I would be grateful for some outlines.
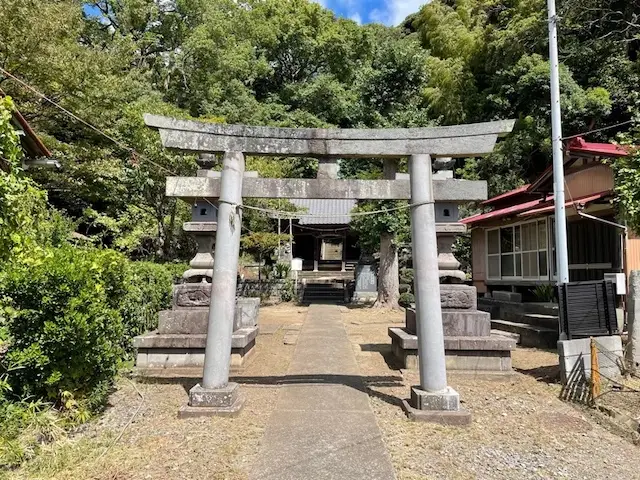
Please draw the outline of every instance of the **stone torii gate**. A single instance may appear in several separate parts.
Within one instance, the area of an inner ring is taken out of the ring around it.
[[[237,384],[229,382],[229,372],[239,250],[240,246],[242,198],[392,199],[410,200],[420,383],[411,389],[411,406],[414,417],[422,411],[425,419],[460,414],[459,394],[447,385],[438,267],[434,202],[461,202],[487,199],[487,182],[450,179],[432,181],[432,157],[473,157],[491,153],[498,138],[510,132],[515,122],[511,120],[445,127],[394,129],[326,129],[258,127],[238,125],[225,125],[175,119],[147,114],[144,119],[148,126],[159,130],[164,147],[194,153],[223,154],[222,177],[167,177],[166,193],[169,197],[217,199],[219,207],[209,317],[202,382],[191,389],[185,414],[231,414],[241,409],[244,401]],[[338,158],[377,157],[385,159],[386,180],[338,180],[329,176],[315,179],[276,179],[244,177],[245,155],[317,157],[322,168],[332,169]],[[393,161],[408,156],[410,180],[395,180]]]

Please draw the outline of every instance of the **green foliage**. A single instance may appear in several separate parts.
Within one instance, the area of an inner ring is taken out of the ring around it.
[[[539,284],[534,289],[530,290],[538,302],[553,302],[555,298],[555,286],[548,284]]]
[[[401,243],[407,240],[410,234],[409,208],[400,208],[389,213],[362,215],[352,217],[351,227],[359,238],[359,244],[364,251],[368,253],[373,253],[379,250],[380,243],[380,235],[384,233],[394,234],[396,243]],[[402,207],[403,202],[399,201],[368,201],[361,202],[353,209],[354,213],[359,212],[373,212],[388,209]]]
[[[277,233],[265,232],[256,232],[243,236],[241,240],[242,250],[251,254],[257,259],[270,258],[281,242],[287,241],[290,237],[287,235],[278,235]]]
[[[617,206],[621,214],[629,227],[635,232],[640,232],[640,151],[635,146],[640,144],[640,131],[637,127],[629,134],[620,136],[621,143],[627,146],[630,152],[628,156],[618,158],[612,161],[612,166],[615,178],[615,189]]]
[[[415,304],[415,298],[413,294],[409,292],[401,293],[398,301],[399,305],[405,308],[409,308],[414,302]]]
[[[125,296],[127,287],[127,263],[124,257],[114,252],[63,247],[49,251],[39,263],[31,265],[16,262],[6,266],[1,274],[0,298],[10,339],[6,360],[17,367],[9,377],[14,393],[21,397],[30,395],[58,402],[65,391],[88,398],[95,407],[100,403],[109,383],[116,373],[122,354],[123,321],[118,311],[120,300]]]
[[[295,297],[294,284],[294,280],[290,279],[286,279],[280,291],[280,300],[283,302],[289,302],[293,301]]]
[[[276,278],[280,279],[284,279],[288,278],[291,271],[291,266],[289,263],[279,262],[274,267],[274,271]]]
[[[175,266],[173,271],[164,264],[156,264],[149,262],[129,262],[128,267],[129,272],[127,277],[128,287],[126,293],[120,300],[118,307],[123,323],[124,334],[122,338],[123,348],[129,352],[133,351],[131,341],[133,337],[157,328],[158,312],[171,306],[172,298],[172,286],[176,277],[174,271],[178,270]],[[187,265],[179,264],[180,274],[186,270]]]

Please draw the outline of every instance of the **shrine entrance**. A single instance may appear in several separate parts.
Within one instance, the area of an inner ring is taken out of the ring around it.
[[[412,418],[436,420],[438,416],[461,416],[459,396],[447,383],[438,265],[435,202],[450,204],[487,199],[487,182],[452,179],[432,179],[432,157],[474,157],[491,153],[499,136],[510,132],[514,124],[512,120],[444,127],[395,129],[325,129],[257,127],[238,125],[223,125],[146,115],[145,122],[150,127],[158,129],[164,147],[193,153],[222,155],[222,173],[218,178],[205,172],[196,177],[167,177],[167,195],[191,200],[206,199],[219,205],[203,376],[202,382],[189,391],[189,405],[182,410],[183,415],[226,414],[237,412],[244,404],[238,385],[229,381],[229,373],[235,309],[236,284],[240,242],[243,198],[388,200],[410,200],[420,385],[411,389],[411,399],[405,407]],[[271,179],[245,175],[245,155],[314,157],[319,159],[318,179]],[[378,157],[385,159],[385,180],[337,180],[337,159]],[[409,178],[396,177],[396,163],[399,158],[408,158]],[[344,253],[331,243],[323,244],[323,253],[333,258]]]

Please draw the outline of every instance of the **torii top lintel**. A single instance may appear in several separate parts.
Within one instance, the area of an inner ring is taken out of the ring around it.
[[[414,154],[428,154],[441,157],[458,157],[481,156],[492,152],[498,137],[508,134],[513,129],[514,119],[454,126],[418,128],[380,129],[332,129],[310,128],[287,128],[217,124],[198,121],[182,120],[157,115],[145,114],[144,118],[146,125],[159,130],[164,147],[192,152],[222,153],[226,151],[238,151],[250,155],[325,157],[372,157],[393,158],[404,157]]]

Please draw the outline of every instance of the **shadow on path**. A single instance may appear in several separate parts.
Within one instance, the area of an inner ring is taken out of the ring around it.
[[[378,387],[387,388],[403,386],[403,377],[394,375],[386,376],[371,376],[328,374],[301,374],[297,375],[267,376],[251,376],[231,375],[230,380],[246,386],[272,386],[276,387],[290,385],[342,385],[350,387],[395,406],[400,405],[402,399],[372,389],[371,387]],[[187,392],[201,380],[201,374],[188,375],[167,377],[159,377],[141,376],[136,379],[139,383],[160,384],[180,384]]]

